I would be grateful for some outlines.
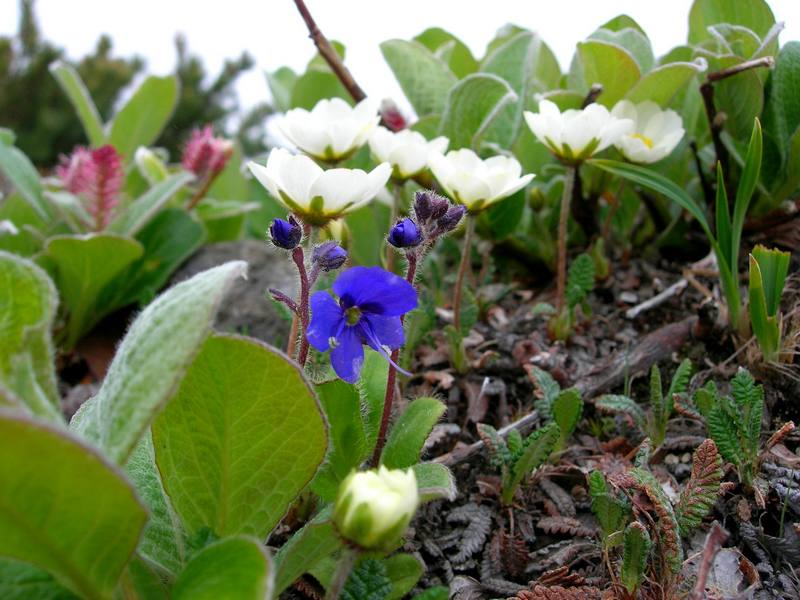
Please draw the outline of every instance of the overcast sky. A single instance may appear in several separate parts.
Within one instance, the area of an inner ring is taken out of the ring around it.
[[[238,89],[244,105],[249,106],[269,96],[262,72],[287,65],[300,72],[315,52],[292,0],[229,0],[217,1],[179,0],[36,0],[37,11],[42,32],[50,40],[66,48],[69,57],[79,57],[91,50],[100,34],[107,33],[113,38],[116,53],[126,56],[135,53],[145,57],[149,71],[158,74],[170,72],[175,60],[173,39],[176,32],[185,32],[191,50],[203,56],[211,73],[216,73],[225,59],[237,56],[245,49],[254,57],[257,67],[243,77]],[[392,38],[410,38],[430,26],[441,26],[461,38],[479,59],[498,27],[510,22],[538,31],[554,50],[564,70],[569,64],[576,42],[586,37],[599,25],[621,12],[634,17],[648,33],[657,56],[686,40],[689,0],[306,0],[321,30],[329,37],[347,44],[347,64],[361,86],[371,95],[395,97],[402,95],[380,53],[379,42]],[[777,19],[787,24],[780,41],[800,39],[800,0],[773,0],[769,2]],[[0,0],[0,34],[15,32],[19,14],[17,0]]]

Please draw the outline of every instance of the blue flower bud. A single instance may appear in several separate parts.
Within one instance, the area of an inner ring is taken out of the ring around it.
[[[449,203],[447,199],[431,191],[418,191],[415,195],[414,211],[420,223],[425,223],[429,221],[435,221],[443,216],[448,211]]]
[[[466,213],[466,207],[463,205],[454,205],[449,208],[444,215],[437,220],[436,227],[436,231],[441,234],[449,232],[456,228]]]
[[[388,242],[392,245],[398,248],[406,248],[418,246],[422,241],[422,235],[416,224],[410,218],[404,218],[397,222],[391,229],[388,235]]]
[[[269,233],[272,243],[276,246],[287,250],[291,250],[298,246],[302,237],[302,228],[293,216],[289,216],[288,221],[278,218],[273,221],[269,229]]]
[[[312,256],[312,263],[316,265],[324,271],[329,271],[337,269],[342,266],[347,259],[348,255],[345,249],[340,246],[336,241],[328,241],[317,246],[313,249]]]

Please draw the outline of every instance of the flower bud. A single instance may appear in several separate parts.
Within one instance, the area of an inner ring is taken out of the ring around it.
[[[467,210],[464,205],[455,205],[450,207],[444,215],[437,220],[436,227],[436,231],[440,234],[448,233],[456,228],[464,216]]]
[[[340,246],[336,241],[328,241],[317,246],[313,249],[312,256],[312,263],[316,265],[323,271],[329,271],[337,269],[343,265],[348,256],[346,250]]]
[[[415,194],[414,211],[420,223],[425,223],[430,220],[434,221],[444,216],[450,205],[447,199],[431,191],[420,191]]]
[[[333,519],[341,536],[365,550],[388,550],[400,540],[415,512],[418,505],[418,492],[416,478],[413,470],[390,470],[383,466],[378,469],[362,472],[354,472],[341,483],[333,514]]]
[[[165,180],[169,175],[168,170],[162,159],[151,149],[141,145],[136,151],[134,157],[134,161],[139,171],[146,180],[152,185]]]
[[[422,235],[416,224],[410,218],[404,218],[397,222],[391,229],[388,235],[388,242],[397,248],[408,248],[418,246],[422,241]]]
[[[234,150],[233,143],[229,140],[213,136],[213,128],[209,125],[201,129],[194,130],[184,149],[182,160],[182,165],[184,169],[193,173],[199,178],[214,176],[221,172],[232,155]]]
[[[408,126],[408,122],[394,102],[389,99],[384,99],[381,103],[379,112],[383,121],[390,130],[396,132],[404,129]]]
[[[302,237],[302,231],[301,227],[295,218],[290,215],[288,221],[278,218],[273,221],[269,229],[269,233],[272,243],[276,246],[288,250],[292,250],[299,244]]]

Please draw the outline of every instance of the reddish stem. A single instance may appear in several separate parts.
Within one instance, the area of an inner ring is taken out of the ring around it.
[[[369,465],[374,468],[379,465],[382,452],[385,445],[388,426],[391,415],[395,391],[397,370],[392,364],[390,364],[387,379],[387,383],[384,401],[383,411],[375,448]],[[407,253],[407,268],[406,279],[413,287],[417,266],[417,257],[413,250]],[[397,364],[399,357],[399,348],[392,351],[391,355],[391,359],[394,364]],[[404,321],[405,315],[401,315],[401,325]]]
[[[300,278],[300,293],[299,310],[301,342],[298,354],[297,361],[301,367],[305,366],[307,360],[309,349],[309,344],[306,336],[306,332],[309,324],[309,281],[305,266],[304,253],[301,245],[292,250],[292,258],[297,267]]]

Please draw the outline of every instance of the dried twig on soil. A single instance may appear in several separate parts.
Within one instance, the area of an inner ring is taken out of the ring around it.
[[[714,557],[721,546],[728,539],[728,533],[715,521],[706,539],[702,555],[702,559],[697,574],[697,580],[694,588],[690,596],[690,600],[701,600],[706,597],[705,592],[705,587]]]

